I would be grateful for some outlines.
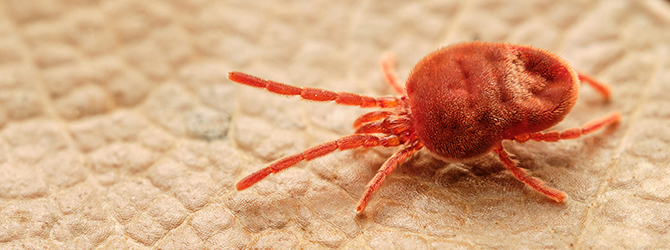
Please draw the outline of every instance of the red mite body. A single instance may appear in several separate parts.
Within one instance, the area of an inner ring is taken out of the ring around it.
[[[237,182],[237,190],[243,190],[270,175],[292,166],[304,160],[310,160],[338,150],[382,146],[388,147],[401,146],[399,150],[385,162],[371,182],[356,208],[358,214],[364,210],[373,194],[381,185],[386,176],[408,157],[425,146],[431,153],[445,160],[461,160],[477,157],[494,150],[504,165],[516,178],[535,190],[559,202],[565,201],[566,196],[563,192],[544,186],[540,180],[529,176],[511,160],[501,144],[503,140],[529,141],[556,141],[560,139],[574,139],[620,120],[620,114],[615,112],[588,123],[584,126],[563,131],[541,132],[555,125],[564,119],[576,102],[580,80],[588,83],[608,99],[609,88],[586,75],[577,73],[559,57],[547,51],[523,45],[477,42],[466,42],[442,48],[423,58],[413,69],[404,88],[400,85],[393,69],[393,61],[388,57],[381,61],[387,82],[403,97],[370,97],[349,93],[297,87],[255,77],[237,72],[230,72],[229,78],[238,83],[266,89],[271,92],[287,96],[300,95],[303,99],[315,101],[334,101],[339,104],[363,107],[378,107],[384,109],[362,115],[354,122],[355,134],[315,146],[297,154],[285,157]]]
[[[503,139],[513,139],[515,135],[542,131],[551,127],[563,120],[575,103],[578,96],[579,81],[575,72],[562,60],[546,51],[522,45],[502,44],[495,45],[479,42],[471,42],[447,47],[436,51],[423,58],[415,67],[408,79],[406,87],[415,130],[420,142],[429,150],[442,158],[458,160],[471,158],[487,153]]]

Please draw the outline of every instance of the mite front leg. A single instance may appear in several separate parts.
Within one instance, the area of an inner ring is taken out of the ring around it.
[[[369,108],[373,107],[388,108],[399,106],[400,99],[391,96],[385,97],[373,97],[344,92],[336,92],[322,89],[306,87],[299,87],[259,78],[254,76],[239,72],[229,72],[228,77],[231,81],[249,86],[263,89],[276,94],[287,96],[299,96],[305,100],[321,102],[326,102],[335,101],[338,105],[354,106],[358,106],[362,108]]]
[[[392,155],[382,166],[374,177],[369,183],[366,190],[361,199],[360,199],[356,208],[356,212],[360,214],[364,211],[372,196],[379,188],[381,186],[387,175],[391,174],[395,170],[398,165],[415,152],[423,147],[418,141],[413,141],[415,142],[411,142],[409,146],[403,148]]]
[[[499,144],[492,150],[497,153],[500,159],[503,163],[507,170],[511,172],[515,178],[521,181],[531,188],[541,193],[558,202],[563,202],[567,196],[561,191],[551,188],[544,186],[544,183],[539,179],[527,176],[526,171],[516,166],[516,164],[513,160],[509,158],[509,154],[505,151],[501,144]]]
[[[282,158],[272,163],[268,166],[251,174],[239,181],[236,185],[237,190],[243,190],[262,180],[271,174],[279,172],[295,165],[304,160],[307,161],[329,154],[339,149],[340,151],[353,149],[361,147],[366,148],[370,147],[383,146],[388,147],[400,145],[400,138],[394,135],[382,137],[364,134],[355,134],[340,138],[336,140],[320,144],[305,150],[303,152]]]
[[[398,76],[395,70],[395,57],[390,53],[385,53],[380,61],[380,67],[384,75],[386,81],[394,90],[397,93],[404,96],[405,92],[404,88],[400,81]]]
[[[385,110],[380,110],[382,111],[375,111],[367,113],[362,115],[355,121],[353,125],[354,129],[356,129],[362,125],[363,124],[383,119],[392,114],[393,114],[393,112]]]

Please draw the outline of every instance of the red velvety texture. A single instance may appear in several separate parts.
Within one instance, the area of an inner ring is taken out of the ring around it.
[[[471,158],[485,154],[504,139],[511,139],[516,135],[541,131],[551,127],[563,120],[575,103],[578,96],[579,81],[576,72],[560,57],[548,51],[528,46],[499,43],[469,42],[445,47],[430,54],[424,58],[415,66],[408,79],[406,86],[414,128],[421,143],[437,156],[447,160],[455,160]]]

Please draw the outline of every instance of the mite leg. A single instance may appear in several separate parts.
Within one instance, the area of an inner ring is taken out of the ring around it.
[[[581,82],[586,83],[588,84],[598,92],[607,100],[609,100],[611,95],[610,86],[606,84],[599,82],[589,75],[581,72],[578,72],[578,78],[579,78]]]
[[[355,134],[370,134],[377,133],[388,134],[392,134],[397,135],[409,129],[409,125],[411,122],[408,117],[391,115],[385,118],[381,121],[370,122],[363,124],[356,128]]]
[[[562,131],[561,132],[557,131],[541,132],[525,134],[515,136],[514,140],[521,142],[525,142],[529,140],[553,142],[562,139],[575,139],[590,133],[610,124],[618,122],[621,118],[621,114],[618,112],[613,112],[609,114],[598,119],[593,120],[589,122],[580,128],[573,128]]]
[[[392,53],[385,53],[382,57],[380,61],[380,67],[383,73],[387,83],[393,88],[395,92],[401,95],[405,96],[405,91],[403,86],[400,81],[398,76],[395,70],[395,58]]]
[[[403,162],[404,160],[415,152],[423,147],[420,143],[415,141],[409,146],[405,147],[398,151],[385,162],[374,177],[369,183],[365,192],[362,197],[359,201],[355,211],[359,214],[362,213],[365,209],[372,196],[379,188],[381,186],[387,175],[391,174],[399,164]]]
[[[362,147],[366,148],[368,147],[383,146],[388,147],[400,145],[400,139],[395,135],[384,137],[362,134],[355,134],[340,138],[336,140],[320,144],[306,150],[300,153],[282,158],[272,163],[268,166],[253,173],[239,181],[236,185],[237,190],[243,190],[251,186],[270,175],[288,168],[295,165],[304,160],[307,161],[326,155],[335,151],[336,150],[348,150]]]
[[[383,111],[375,111],[367,113],[362,115],[355,121],[353,126],[355,129],[361,126],[362,124],[379,120],[383,119],[392,114],[394,113],[391,113],[393,112],[381,110]]]
[[[338,104],[350,106],[358,106],[364,108],[376,107],[385,108],[395,107],[399,105],[399,99],[395,97],[374,97],[366,96],[345,92],[336,92],[322,89],[306,87],[298,87],[260,78],[240,72],[229,72],[228,77],[231,80],[238,83],[254,87],[261,88],[273,93],[286,96],[294,96],[298,95],[306,100],[323,102],[334,101]]]
[[[545,195],[558,202],[562,202],[566,199],[566,194],[558,190],[544,186],[543,182],[539,179],[527,176],[526,171],[516,166],[516,164],[513,160],[509,158],[509,154],[505,151],[501,143],[493,149],[498,155],[500,159],[503,163],[507,170],[511,172],[515,178],[521,181],[533,189]]]
[[[376,133],[387,134],[395,134],[382,122],[370,122],[365,124],[364,124],[356,128],[355,134],[372,134]]]

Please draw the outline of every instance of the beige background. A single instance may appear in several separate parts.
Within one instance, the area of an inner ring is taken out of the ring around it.
[[[511,5],[502,1],[299,1],[165,1],[3,0],[0,5],[0,249],[200,249],[287,248],[410,249],[495,248],[670,248],[670,97],[670,6],[667,1],[518,1]],[[575,109],[557,129],[573,128],[616,109],[623,113],[622,123],[577,140],[546,143],[504,144],[530,173],[570,195],[564,204],[555,204],[514,179],[492,155],[466,163],[443,163],[422,151],[391,174],[362,217],[355,216],[354,207],[370,178],[393,150],[380,149],[339,152],[274,175],[243,192],[233,190],[235,181],[281,157],[352,132],[351,122],[365,110],[280,97],[227,81],[227,71],[237,70],[288,83],[372,95],[392,95],[392,90],[383,82],[377,61],[386,50],[397,54],[401,79],[421,57],[441,46],[471,40],[504,41],[536,45],[557,52],[577,68],[613,85],[613,100],[608,103],[585,85]]]

